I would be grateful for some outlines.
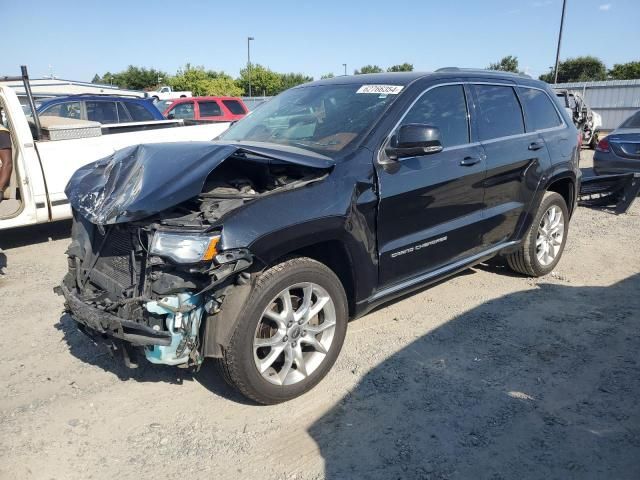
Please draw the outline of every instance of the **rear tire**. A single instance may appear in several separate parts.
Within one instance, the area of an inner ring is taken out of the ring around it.
[[[225,379],[245,396],[261,404],[275,404],[295,398],[312,389],[328,373],[338,356],[345,338],[348,319],[348,310],[346,294],[340,280],[327,266],[311,258],[301,257],[287,260],[268,269],[259,276],[236,325],[229,344],[223,351],[223,357],[217,361]]]
[[[537,213],[518,250],[506,256],[509,267],[516,272],[529,276],[536,277],[544,276],[553,270],[561,258],[567,239],[569,223],[568,209],[564,198],[556,192],[546,192],[538,209]]]

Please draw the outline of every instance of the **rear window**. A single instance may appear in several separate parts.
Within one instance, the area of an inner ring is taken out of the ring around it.
[[[633,115],[627,119],[621,124],[619,128],[640,128],[640,110]]]
[[[205,117],[222,116],[223,114],[222,110],[218,103],[214,101],[210,101],[208,102],[199,102],[200,116]]]
[[[529,122],[531,123],[534,130],[539,130],[556,127],[563,124],[554,106],[549,98],[543,91],[535,89],[521,87],[519,90]]]
[[[524,133],[524,124],[521,107],[514,91],[512,87],[506,86],[484,85],[473,85],[475,92],[479,111],[478,118],[479,134],[481,140],[486,140]]]
[[[156,119],[151,112],[146,108],[142,105],[132,102],[127,102],[126,106],[134,122],[135,121],[141,122],[144,121],[152,121]]]
[[[98,122],[104,124],[118,123],[118,118],[117,113],[116,102],[102,101],[86,101],[87,116],[88,120]]]
[[[240,102],[236,100],[223,100],[223,104],[224,104],[226,108],[228,108],[231,113],[235,115],[243,115],[246,113],[245,110]]]

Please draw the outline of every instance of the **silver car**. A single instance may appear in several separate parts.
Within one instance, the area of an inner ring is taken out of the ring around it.
[[[610,134],[598,143],[593,159],[594,163],[594,172],[598,175],[614,174],[634,172],[640,173],[640,110],[625,120],[621,125]]]

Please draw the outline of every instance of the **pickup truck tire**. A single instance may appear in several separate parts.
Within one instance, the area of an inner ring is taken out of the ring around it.
[[[264,271],[256,280],[229,342],[218,362],[225,379],[247,397],[261,404],[275,404],[292,399],[312,389],[331,369],[341,349],[345,337],[348,319],[348,306],[345,291],[338,277],[324,264],[306,257],[296,257],[279,263]]]
[[[516,272],[533,277],[544,276],[553,270],[561,258],[567,240],[569,215],[566,203],[563,197],[555,192],[546,192],[538,209],[537,213],[518,250],[506,256],[509,267]]]

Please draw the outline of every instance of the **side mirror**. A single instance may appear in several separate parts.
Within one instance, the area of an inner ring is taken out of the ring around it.
[[[175,119],[175,115],[173,113],[169,113],[167,116],[168,121],[169,120],[171,120]]]
[[[433,126],[421,124],[407,124],[401,126],[397,133],[392,137],[388,147],[386,149],[386,153],[389,158],[393,160],[407,157],[422,156],[442,151],[443,147],[440,140],[440,132],[438,128]]]

